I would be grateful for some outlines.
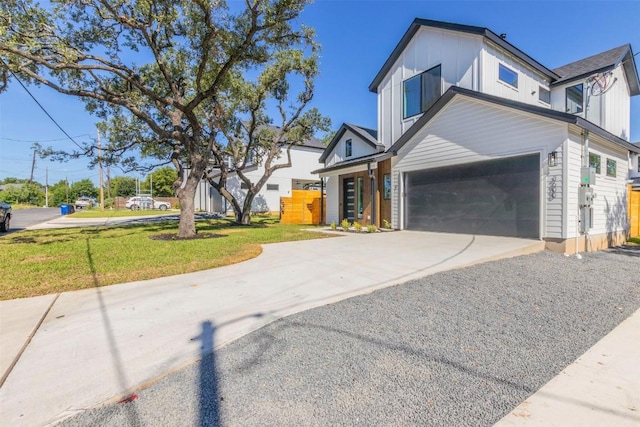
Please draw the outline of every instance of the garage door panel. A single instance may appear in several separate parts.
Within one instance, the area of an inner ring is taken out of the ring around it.
[[[539,155],[534,155],[430,170],[411,172],[407,174],[407,228],[413,230],[526,237],[539,237]]]

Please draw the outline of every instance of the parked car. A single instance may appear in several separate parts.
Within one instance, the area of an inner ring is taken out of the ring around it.
[[[12,212],[11,205],[0,201],[0,232],[5,232],[9,230],[11,217],[12,217]]]
[[[100,204],[93,198],[88,197],[84,196],[80,196],[74,203],[75,209],[80,210],[86,208],[90,208],[98,206]]]
[[[172,208],[169,202],[158,201],[150,197],[138,196],[136,197],[132,197],[127,200],[125,207],[132,210],[147,209],[158,209],[164,211]]]

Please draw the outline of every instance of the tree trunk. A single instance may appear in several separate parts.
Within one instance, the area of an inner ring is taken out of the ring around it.
[[[176,191],[180,204],[180,216],[178,230],[178,238],[191,238],[196,235],[195,220],[195,194],[204,170],[201,168],[193,167],[188,176],[184,182],[184,186],[180,188]]]
[[[178,195],[180,206],[180,213],[178,229],[178,238],[191,238],[196,235],[195,220],[195,205],[194,201],[195,197],[195,186],[192,190],[190,189],[184,188],[178,191]]]
[[[246,195],[244,200],[243,205],[241,210],[236,210],[235,213],[236,219],[236,223],[244,225],[251,225],[251,211],[252,203],[255,198],[256,194],[249,190]]]

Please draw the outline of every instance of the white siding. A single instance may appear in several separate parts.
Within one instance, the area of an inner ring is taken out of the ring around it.
[[[319,176],[310,172],[318,169],[322,166],[318,161],[321,154],[321,150],[302,147],[296,147],[291,149],[291,156],[292,166],[276,170],[263,187],[255,198],[252,205],[252,209],[256,211],[267,211],[276,212],[280,210],[280,197],[290,197],[293,186],[296,180],[309,182],[314,181],[319,181]],[[246,194],[246,190],[241,189],[240,179],[234,175],[228,178],[227,189],[236,196],[241,205],[244,200],[244,194]],[[258,181],[264,173],[263,167],[259,166],[252,170],[247,169],[244,174],[254,183]],[[267,190],[267,184],[278,184],[278,190]],[[286,163],[286,153],[283,152],[281,158],[274,163]]]
[[[482,68],[481,72],[482,80],[482,92],[492,95],[508,99],[538,106],[550,108],[550,105],[539,100],[540,85],[549,91],[549,81],[540,75],[531,68],[522,62],[506,52],[490,43],[485,43],[482,53]],[[518,73],[518,87],[515,88],[499,80],[499,63]]]
[[[381,141],[387,148],[400,137],[420,116],[403,119],[403,82],[413,76],[438,65],[442,65],[442,92],[446,91],[452,85],[474,90],[479,90],[478,74],[478,57],[483,44],[481,36],[475,36],[434,28],[421,28],[407,46],[378,88],[379,119],[378,128]]]
[[[589,234],[600,234],[627,229],[627,190],[626,183],[628,176],[628,159],[627,152],[624,148],[618,147],[596,135],[590,133],[589,142],[589,152],[601,155],[601,171],[596,176],[596,183],[593,187],[596,195],[593,206],[593,227]],[[569,233],[567,237],[575,237],[577,224],[578,210],[578,189],[580,185],[580,170],[582,166],[582,137],[577,130],[570,134],[570,149],[572,153],[572,160],[569,164],[569,199]],[[608,177],[606,173],[607,159],[617,161],[617,170],[616,177]]]
[[[338,173],[333,175],[327,175],[325,179],[326,197],[326,224],[334,223],[338,225],[340,216],[339,207],[339,199],[340,195],[339,188],[339,177]]]
[[[567,179],[566,191],[567,193],[567,229],[565,238],[571,238],[576,236],[578,228],[579,213],[578,210],[578,188],[580,185],[580,177],[582,162],[582,137],[578,130],[572,129],[569,136],[567,151],[568,158],[566,175]]]
[[[336,163],[346,160],[353,159],[378,152],[377,149],[361,139],[361,137],[348,130],[346,130],[332,151],[327,157],[325,161],[325,166],[330,166]],[[346,157],[346,141],[350,139],[352,142],[352,154],[350,157]]]
[[[604,120],[600,126],[617,136],[628,141],[630,140],[630,124],[631,100],[627,82],[621,66],[613,70],[613,77],[615,80],[611,89],[604,94],[600,96],[604,111],[602,116]]]
[[[496,106],[485,102],[457,97],[401,149],[394,161],[392,179],[394,189],[401,186],[401,178],[396,174],[411,171],[534,153],[540,153],[542,166],[546,166],[547,154],[552,151],[557,151],[562,157],[562,146],[567,137],[567,126],[554,121]],[[548,204],[551,209],[549,213],[542,216],[543,228],[542,237],[562,237],[562,175],[559,166],[548,171],[546,167],[541,169],[540,179],[541,195],[541,209],[545,212]],[[394,220],[394,227],[399,227],[401,215],[401,196],[394,193],[392,203],[392,212]],[[547,195],[548,181],[547,172],[556,177],[556,199],[548,202]]]
[[[593,96],[588,86],[587,79],[573,81],[569,83],[553,87],[551,92],[552,104],[552,108],[557,111],[566,112],[566,96],[565,92],[566,88],[572,86],[582,83],[584,86],[584,109],[587,111],[576,115],[584,118],[617,136],[628,141],[630,137],[630,96],[627,83],[621,67],[617,67],[613,72],[612,78],[615,80],[609,90],[600,95]]]

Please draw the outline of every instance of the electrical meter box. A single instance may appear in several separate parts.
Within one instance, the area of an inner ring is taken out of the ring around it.
[[[579,187],[579,205],[582,206],[590,206],[593,204],[594,194],[593,188],[589,187]]]
[[[584,207],[580,209],[580,233],[587,233],[593,226],[593,208],[589,207]]]
[[[581,184],[584,185],[595,185],[596,183],[596,172],[595,168],[591,167],[584,167],[582,168],[581,169]]]

